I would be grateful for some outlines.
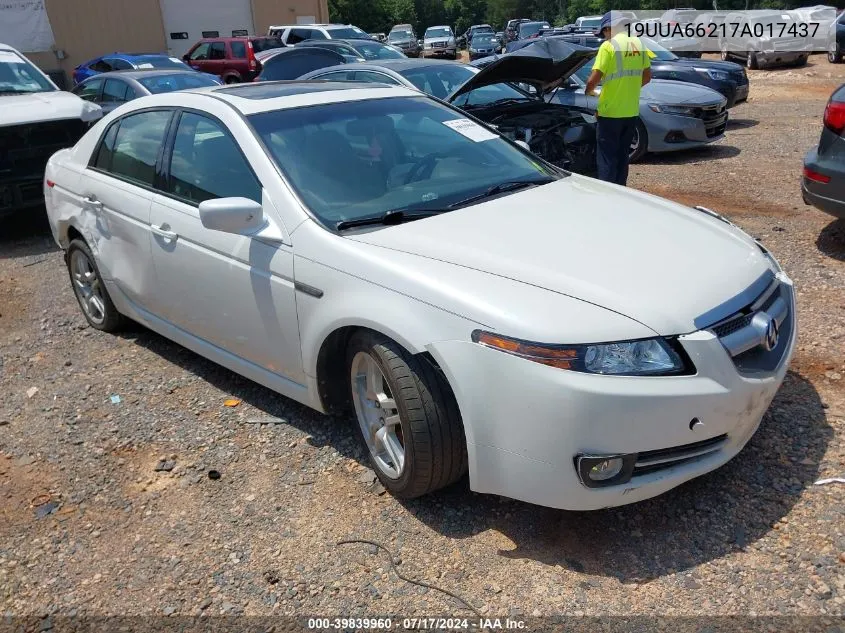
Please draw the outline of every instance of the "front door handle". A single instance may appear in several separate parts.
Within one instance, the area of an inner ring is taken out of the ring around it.
[[[166,224],[160,226],[154,225],[151,226],[151,230],[154,234],[159,236],[163,238],[168,241],[176,241],[178,237],[177,233],[167,230],[170,227]]]
[[[101,210],[103,207],[103,202],[98,201],[96,197],[92,195],[93,196],[85,196],[81,199],[85,205],[92,208],[96,210]]]

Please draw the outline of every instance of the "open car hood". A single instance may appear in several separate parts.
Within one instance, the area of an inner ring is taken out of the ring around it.
[[[595,50],[550,37],[538,39],[518,50],[501,56],[486,66],[451,94],[447,100],[451,102],[459,96],[481,87],[501,83],[525,83],[534,85],[544,92],[565,80],[596,55]]]

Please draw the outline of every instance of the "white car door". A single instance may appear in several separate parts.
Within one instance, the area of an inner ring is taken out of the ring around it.
[[[263,203],[264,212],[281,227],[281,221],[253,168],[244,155],[231,131],[218,119],[191,111],[183,111],[176,125],[164,191],[154,196],[151,213],[151,245],[157,277],[157,294],[162,301],[166,319],[191,335],[299,384],[304,384],[293,275],[293,253],[290,246],[241,235],[206,229],[201,222],[197,205],[204,200],[227,197],[245,197]]]
[[[79,191],[87,237],[103,277],[114,284],[123,296],[112,297],[117,304],[126,299],[147,310],[155,309],[155,277],[150,246],[150,214],[158,162],[164,145],[165,135],[173,112],[167,108],[136,113],[120,118],[109,126],[91,157],[91,161],[80,180]]]

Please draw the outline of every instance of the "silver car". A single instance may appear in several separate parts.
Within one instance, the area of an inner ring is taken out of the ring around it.
[[[447,26],[431,26],[424,32],[422,57],[442,57],[454,60],[458,58],[456,39],[451,27]]]
[[[638,160],[648,152],[665,152],[682,150],[697,147],[723,139],[728,119],[727,102],[724,96],[710,88],[684,82],[655,79],[642,88],[637,129],[631,148],[631,160]],[[566,84],[556,91],[552,99],[557,103],[597,109],[598,97],[584,95],[584,89],[591,69],[588,64],[571,76]]]

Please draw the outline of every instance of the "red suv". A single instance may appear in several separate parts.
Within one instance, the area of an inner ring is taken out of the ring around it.
[[[281,48],[285,46],[279,38],[265,36],[261,37],[230,37],[204,38],[194,45],[182,59],[195,70],[219,76],[226,83],[251,82],[260,72],[260,65],[256,59],[255,53],[274,48]]]

